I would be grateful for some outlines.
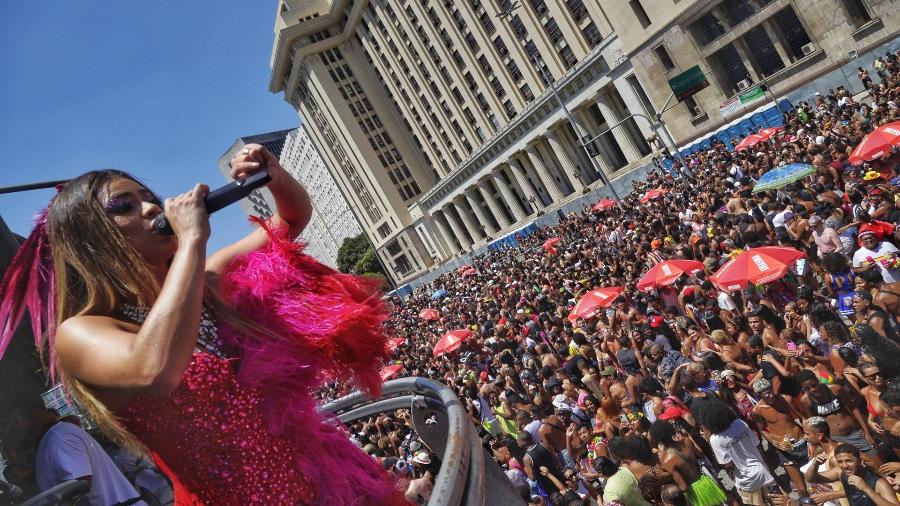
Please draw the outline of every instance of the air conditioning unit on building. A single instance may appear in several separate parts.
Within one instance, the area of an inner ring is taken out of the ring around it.
[[[801,48],[803,55],[808,55],[816,51],[816,47],[813,43],[804,44]]]
[[[745,79],[740,81],[736,84],[739,90],[744,90],[750,87],[751,83],[749,79]]]

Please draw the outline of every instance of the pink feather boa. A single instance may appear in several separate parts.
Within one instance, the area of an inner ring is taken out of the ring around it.
[[[353,378],[356,384],[370,395],[379,396],[381,387],[379,371],[389,354],[384,323],[389,313],[376,280],[339,273],[303,253],[304,245],[290,241],[285,230],[260,222],[271,239],[266,247],[238,258],[230,265],[222,281],[222,294],[238,311],[279,335],[281,339],[260,339],[244,336],[224,325],[219,328],[224,340],[240,347],[242,358],[237,380],[261,391],[265,397],[265,410],[270,428],[274,433],[286,436],[296,444],[298,468],[314,488],[321,504],[407,504],[380,466],[351,442],[336,422],[324,421],[317,411],[313,393],[325,380]]]

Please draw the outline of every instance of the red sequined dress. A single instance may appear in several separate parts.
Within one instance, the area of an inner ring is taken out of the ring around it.
[[[198,347],[177,388],[167,396],[143,396],[134,398],[120,418],[125,427],[148,447],[181,493],[175,504],[240,505],[339,504],[393,504],[401,502],[389,481],[376,463],[352,444],[339,429],[321,421],[312,404],[302,407],[310,418],[308,439],[325,441],[328,451],[289,431],[277,436],[270,428],[265,397],[259,389],[243,385],[238,379],[236,359],[229,357],[213,321],[204,310]],[[146,316],[146,309],[125,306],[122,311],[126,318],[141,324]],[[296,409],[287,409],[283,412],[297,413]],[[321,475],[318,470],[325,470],[329,475]]]

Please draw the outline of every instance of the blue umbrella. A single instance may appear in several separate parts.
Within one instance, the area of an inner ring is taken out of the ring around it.
[[[806,164],[797,163],[793,163],[788,165],[780,167],[765,173],[758,181],[754,187],[753,192],[754,193],[780,188],[813,174],[816,170],[814,166]]]
[[[432,293],[431,298],[432,300],[436,300],[448,294],[447,290],[443,289],[438,289]]]

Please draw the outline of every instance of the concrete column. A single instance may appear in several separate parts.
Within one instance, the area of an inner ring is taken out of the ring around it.
[[[442,210],[442,211],[456,238],[461,247],[462,252],[468,251],[471,247],[472,243],[455,218],[450,210]],[[448,207],[453,205],[451,203]]]
[[[484,229],[482,228],[480,224],[472,220],[472,216],[466,209],[465,199],[462,195],[458,195],[452,202],[456,209],[462,221],[462,224],[469,233],[476,243],[481,242],[485,237]]]
[[[490,211],[494,216],[501,229],[504,229],[511,224],[507,218],[506,214],[492,194],[491,189],[489,188],[487,180],[481,180],[477,182],[477,187],[482,197],[487,204]]]
[[[572,184],[575,192],[580,192],[584,189],[586,180],[576,165],[571,158],[572,155],[567,151],[557,130],[550,130],[547,134],[548,144],[559,162],[563,172]]]
[[[570,154],[573,161],[581,168],[581,172],[583,176],[582,180],[585,185],[590,185],[599,178],[597,171],[605,162],[599,155],[593,158],[589,156],[587,151],[581,144],[574,127],[570,128],[564,125],[557,133],[564,147]],[[587,134],[587,125],[580,118],[579,114],[573,113],[573,117],[580,126],[580,130],[583,136]],[[597,146],[596,142],[593,146]]]
[[[432,220],[441,235],[440,239],[435,241],[438,248],[440,250],[441,242],[445,247],[443,252],[444,259],[450,258],[458,252],[460,247],[452,231],[447,228],[440,220],[441,211],[436,211],[432,216]]]
[[[555,181],[563,196],[567,196],[575,191],[575,185],[569,180],[574,176],[565,173],[565,169],[561,167],[548,144],[539,139],[535,145],[537,151],[543,161],[551,177]]]
[[[598,179],[597,170],[595,163],[589,156],[578,140],[574,138],[572,131],[565,124],[564,126],[556,131],[557,137],[570,159],[580,170],[582,176],[581,181],[585,186],[589,185]],[[596,164],[600,163],[599,157],[597,157]]]
[[[642,158],[638,149],[631,138],[626,129],[625,123],[624,123],[610,130],[615,140],[624,154],[628,163],[634,162]],[[621,120],[611,99],[603,89],[598,96],[596,102],[609,128],[612,127]]]
[[[513,194],[511,189],[503,179],[498,172],[492,172],[491,175],[494,185],[498,190],[500,198],[502,199],[511,213],[515,222],[521,221],[526,217],[531,214],[531,210],[527,210],[523,209],[517,197]]]
[[[526,146],[525,150],[537,174],[548,193],[552,204],[561,200],[563,196],[557,184],[545,163],[539,153],[536,144],[530,144]]]
[[[751,56],[751,51],[742,38],[738,37],[733,41],[732,46],[734,47],[751,79],[755,83],[761,81],[755,65],[755,61]]]
[[[521,162],[514,157],[509,158],[508,162],[515,179],[523,192],[526,200],[533,207],[525,215],[533,214],[543,207],[543,203],[541,199],[529,182],[524,168]],[[500,185],[498,188],[502,188]]]
[[[477,200],[473,194],[473,192],[477,192],[477,188],[473,187],[464,191],[465,198],[474,213],[476,218],[484,228],[490,235],[494,235],[497,230],[492,221],[486,216]]]
[[[781,32],[776,23],[770,18],[762,22],[762,25],[782,61],[783,65],[786,67],[792,64],[792,60],[785,48],[783,40],[781,36]]]
[[[598,151],[598,155],[594,158],[598,164],[607,174],[611,174],[617,167],[615,161],[617,157],[613,155],[612,148],[608,145],[609,139],[609,133],[602,136],[593,143]],[[607,127],[601,125],[597,125],[589,112],[585,110],[580,110],[575,112],[576,118],[586,131],[586,134],[592,138]]]
[[[650,114],[644,107],[636,92],[632,87],[625,77],[621,77],[612,81],[626,107],[628,114],[637,113],[646,115]],[[647,119],[640,117],[633,117],[634,122],[644,139],[651,138],[654,134]]]

